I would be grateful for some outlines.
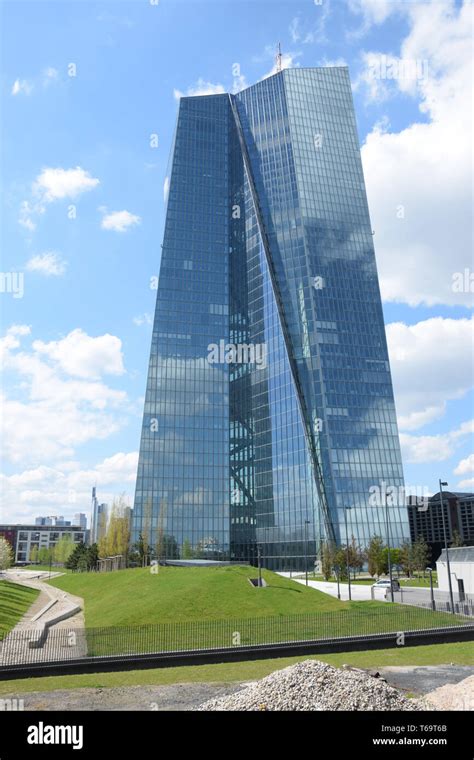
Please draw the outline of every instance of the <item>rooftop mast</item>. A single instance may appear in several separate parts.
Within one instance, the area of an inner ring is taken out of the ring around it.
[[[278,51],[276,57],[276,72],[281,72],[282,70],[282,57],[281,48],[281,44],[279,41],[278,46]]]

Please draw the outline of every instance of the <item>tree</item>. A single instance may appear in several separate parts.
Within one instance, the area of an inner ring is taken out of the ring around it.
[[[189,559],[193,558],[193,552],[191,544],[189,539],[187,537],[182,544],[181,557],[183,559]]]
[[[414,563],[414,568],[416,571],[425,573],[426,568],[431,558],[431,550],[423,537],[419,537],[413,545]]]
[[[87,569],[92,570],[96,569],[98,562],[99,558],[98,547],[97,543],[95,543],[88,547],[87,548]]]
[[[98,549],[101,557],[122,555],[127,563],[129,547],[130,533],[130,527],[129,510],[123,494],[114,500],[111,507],[110,517],[105,537],[100,539]]]
[[[345,545],[341,545],[334,550],[333,559],[333,568],[340,580],[347,580],[348,575],[347,562],[347,548]]]
[[[4,537],[0,537],[0,570],[6,570],[13,564],[14,556],[13,550],[10,544]]]
[[[355,538],[353,535],[349,547],[349,567],[354,570],[354,577],[357,572],[361,572],[363,568],[364,564],[366,560],[365,553],[357,543]]]
[[[414,547],[410,542],[406,541],[401,545],[399,552],[399,560],[403,573],[410,577],[414,571],[415,567]]]
[[[400,550],[396,548],[390,548],[390,558],[392,570],[396,567],[400,565]],[[388,547],[383,547],[383,562],[384,560],[383,569],[383,573],[389,573],[389,565],[388,560],[389,552]]]
[[[77,544],[65,563],[66,568],[82,572],[95,569],[99,557],[97,544],[94,544],[88,547],[82,542]]]
[[[34,545],[30,551],[29,559],[33,564],[37,564],[38,562],[38,546]]]
[[[333,554],[334,554],[332,546],[328,541],[323,544],[321,555],[321,571],[325,580],[327,581],[331,578],[333,566]]]
[[[44,565],[48,565],[52,563],[53,557],[53,553],[54,551],[52,547],[50,548],[42,547],[39,551],[38,558],[39,564]]]
[[[372,577],[380,575],[384,572],[385,565],[384,546],[383,540],[380,536],[374,535],[371,539],[367,550],[368,572]]]
[[[72,553],[74,549],[74,543],[70,534],[66,534],[58,541],[54,549],[54,560],[59,563],[64,564]]]
[[[460,533],[457,529],[455,529],[452,534],[452,539],[450,545],[450,546],[454,548],[457,547],[463,547],[464,543]]]

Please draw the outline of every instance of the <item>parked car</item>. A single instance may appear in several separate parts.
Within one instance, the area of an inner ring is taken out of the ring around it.
[[[374,585],[373,583],[373,588],[381,588],[390,589],[390,579],[379,579]],[[400,584],[398,580],[392,578],[392,591],[400,591]]]

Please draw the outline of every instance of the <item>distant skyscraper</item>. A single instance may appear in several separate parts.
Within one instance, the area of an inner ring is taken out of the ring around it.
[[[40,526],[71,526],[71,521],[66,521],[64,516],[56,516],[40,516],[35,518],[35,525]]]
[[[85,513],[76,513],[74,516],[72,524],[75,526],[80,526],[84,531],[87,527],[87,517]]]
[[[92,487],[92,496],[91,523],[90,536],[91,544],[96,543],[105,535],[107,527],[107,503],[99,503],[96,493],[96,487]]]
[[[373,244],[348,71],[346,67],[284,70],[237,94],[181,98],[173,150],[166,220],[145,401],[133,519],[132,541],[145,533],[153,546],[160,540],[180,555],[253,560],[258,543],[267,568],[299,568],[316,556],[323,540],[346,542],[346,532],[364,546],[375,533],[387,538],[386,517],[388,512],[392,546],[409,536],[404,496],[392,492],[386,511],[384,491],[404,487],[395,409]]]

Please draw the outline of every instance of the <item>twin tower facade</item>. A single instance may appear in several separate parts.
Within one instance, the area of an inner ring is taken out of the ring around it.
[[[300,569],[313,563],[324,540],[342,544],[353,539],[363,548],[376,533],[395,546],[409,536],[403,493],[403,476],[394,401],[375,257],[348,71],[346,67],[285,69],[239,93],[181,98],[172,154],[166,219],[144,409],[133,520],[133,540],[144,534],[161,557],[254,561],[258,551],[269,569]],[[392,493],[388,502],[376,497],[387,487]]]

